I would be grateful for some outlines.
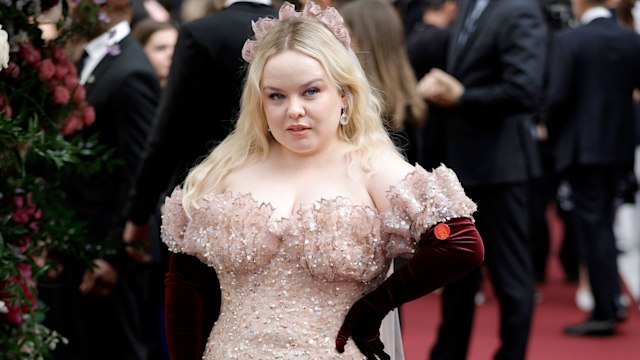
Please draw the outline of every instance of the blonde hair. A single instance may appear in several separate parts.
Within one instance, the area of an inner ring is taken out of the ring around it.
[[[345,4],[339,9],[349,28],[352,39],[357,46],[357,52],[368,78],[372,85],[382,92],[384,103],[383,113],[390,118],[390,127],[403,130],[407,115],[405,108],[409,105],[412,119],[416,126],[423,125],[426,118],[427,109],[426,104],[416,91],[417,82],[409,61],[404,36],[404,31],[402,21],[397,11],[388,1],[374,0],[359,0]]]
[[[294,50],[316,59],[323,67],[328,78],[347,98],[347,124],[339,127],[338,138],[354,146],[349,155],[349,169],[356,163],[369,173],[373,170],[372,161],[377,151],[388,149],[397,152],[382,122],[379,101],[372,91],[356,57],[351,50],[346,48],[321,22],[303,17],[283,21],[279,21],[265,36],[258,45],[256,55],[249,65],[242,94],[240,111],[235,128],[228,137],[217,146],[205,160],[191,170],[184,183],[183,207],[188,210],[197,206],[197,201],[207,192],[219,185],[227,174],[251,160],[262,161],[268,156],[271,137],[268,133],[266,117],[263,108],[261,85],[262,76],[266,64],[272,56],[287,50]]]

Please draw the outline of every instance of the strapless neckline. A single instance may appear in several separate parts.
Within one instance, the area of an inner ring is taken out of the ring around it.
[[[350,207],[356,209],[360,209],[365,213],[372,214],[379,218],[382,215],[377,209],[371,206],[363,204],[354,204],[350,198],[343,196],[335,196],[328,198],[322,198],[309,202],[300,203],[296,210],[288,215],[270,217],[269,222],[274,222],[279,223],[297,219],[301,217],[304,212],[310,211],[321,211],[321,209],[328,207]],[[203,203],[214,203],[217,201],[228,201],[235,202],[239,201],[242,203],[248,202],[254,205],[259,209],[262,209],[272,215],[276,212],[277,208],[273,206],[271,202],[258,200],[251,192],[245,192],[235,191],[227,189],[217,194],[211,193],[206,194],[202,197]],[[207,208],[210,206],[200,203],[201,207]]]

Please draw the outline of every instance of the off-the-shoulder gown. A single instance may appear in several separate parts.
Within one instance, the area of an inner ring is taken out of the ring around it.
[[[228,191],[203,197],[189,219],[181,206],[182,192],[177,188],[165,202],[162,229],[163,239],[171,250],[194,255],[217,271],[222,292],[221,313],[208,339],[204,359],[364,359],[352,341],[348,344],[344,354],[335,351],[335,338],[350,305],[384,281],[392,259],[397,256],[411,256],[421,233],[438,222],[457,217],[470,217],[477,207],[465,194],[454,172],[443,165],[429,173],[417,164],[415,169],[400,182],[389,187],[390,210],[384,212],[357,204],[344,197],[325,199],[301,206],[294,216],[276,219],[273,206],[255,200],[250,193],[242,194]]]

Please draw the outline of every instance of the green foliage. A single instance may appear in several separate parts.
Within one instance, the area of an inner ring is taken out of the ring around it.
[[[63,179],[70,174],[88,174],[117,165],[110,150],[100,144],[96,138],[81,136],[82,129],[93,124],[95,114],[85,99],[84,88],[79,84],[75,67],[68,57],[65,48],[66,42],[97,31],[98,27],[103,26],[98,19],[100,7],[89,0],[80,0],[76,8],[80,17],[65,21],[64,17],[59,21],[60,36],[54,41],[44,41],[36,20],[40,7],[40,1],[28,0],[17,1],[5,0],[0,3],[0,26],[7,32],[10,46],[9,68],[0,68],[0,355],[4,359],[46,359],[60,342],[66,343],[64,336],[48,329],[43,323],[47,307],[37,297],[37,282],[56,269],[58,257],[69,256],[91,263],[92,259],[110,255],[119,250],[114,244],[106,243],[95,244],[87,234],[84,224],[76,221],[74,212],[65,206]],[[0,43],[0,49],[9,45]]]

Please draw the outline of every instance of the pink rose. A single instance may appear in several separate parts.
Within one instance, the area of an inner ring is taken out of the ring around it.
[[[0,108],[0,113],[4,113],[6,117],[11,118],[12,118],[12,109],[9,103],[8,103],[2,108]]]
[[[22,282],[27,283],[31,283],[32,281],[31,276],[32,278],[32,272],[31,267],[29,264],[22,262],[17,262],[16,267],[20,273],[19,281]]]
[[[16,326],[21,325],[23,321],[22,314],[19,307],[14,303],[12,302],[7,302],[6,304],[9,310],[5,315],[4,315],[9,323],[14,325]]]
[[[16,209],[12,214],[12,220],[17,223],[24,223],[28,221],[29,219],[29,214],[27,210],[23,208],[19,209]]]
[[[32,223],[28,225],[32,230],[37,231],[38,227],[37,222],[41,217],[41,210],[31,200],[32,194],[30,193],[25,194],[19,194],[15,195],[14,200],[15,209],[12,213],[12,221],[19,223],[25,223],[31,221]]]
[[[77,76],[70,74],[68,74],[64,79],[65,86],[71,91],[75,90],[78,86],[80,86]]]
[[[91,106],[87,106],[82,109],[82,115],[84,123],[88,126],[93,124],[95,120],[95,111],[93,107]]]
[[[19,283],[24,295],[29,302],[29,304],[23,304],[22,309],[21,309],[23,313],[31,312],[37,308],[37,302],[36,297],[32,289],[35,288],[36,284],[32,277],[32,270],[30,265],[26,263],[20,262],[16,266],[20,272],[20,274],[16,276],[16,281]]]
[[[85,101],[86,97],[86,92],[84,86],[80,85],[77,85],[73,93],[73,102],[76,104],[80,104]]]
[[[50,79],[55,75],[56,71],[56,67],[52,60],[50,59],[45,59],[36,64],[36,69],[38,70],[39,78],[44,81]]]
[[[77,70],[75,65],[72,63],[68,61],[66,61],[63,65],[67,67],[68,73],[71,76],[78,78]]]
[[[52,52],[52,56],[55,60],[58,63],[62,63],[69,59],[68,58],[66,51],[63,47],[55,47]]]
[[[70,94],[69,90],[65,87],[58,85],[54,87],[53,92],[53,101],[55,104],[59,104],[64,105],[69,103],[70,98]]]
[[[9,62],[8,67],[5,71],[14,79],[18,77],[20,73],[20,68],[17,64],[13,62]]]
[[[21,306],[17,302],[9,300],[8,299],[13,297],[13,294],[8,291],[0,291],[0,299],[4,299],[5,306],[9,310],[4,314],[0,314],[10,323],[17,326],[23,323],[23,314],[31,312],[37,308],[37,301],[36,296],[33,290],[36,286],[35,282],[32,278],[32,271],[30,265],[23,263],[17,263],[15,267],[19,270],[19,274],[10,276],[6,281],[0,281],[0,289],[5,289],[7,283],[16,283],[18,284],[28,303]]]
[[[19,54],[27,63],[33,66],[41,60],[41,56],[40,52],[29,43],[27,42],[21,44]]]
[[[75,114],[77,113],[75,112],[74,112],[66,118],[62,126],[62,133],[65,135],[69,135],[83,128],[83,120]]]
[[[21,253],[24,253],[29,246],[31,242],[31,238],[27,235],[23,235],[19,237],[18,242],[18,243],[13,246],[14,248],[15,249]]]
[[[56,69],[55,77],[56,79],[61,80],[65,79],[69,74],[69,68],[66,66],[62,64],[58,64],[57,63],[55,71]]]
[[[0,114],[4,113],[6,117],[11,118],[12,116],[12,109],[8,98],[4,95],[0,94]]]

